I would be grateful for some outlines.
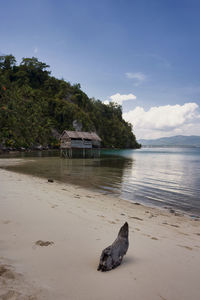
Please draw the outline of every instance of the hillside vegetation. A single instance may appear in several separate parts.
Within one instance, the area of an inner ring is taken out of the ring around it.
[[[16,64],[15,56],[9,55],[5,56],[0,56],[0,145],[17,149],[21,147],[30,148],[38,144],[53,147],[59,146],[58,140],[53,132],[62,133],[63,129],[74,130],[73,125],[74,120],[82,124],[82,131],[95,131],[102,139],[102,147],[130,148],[136,148],[140,147],[132,131],[132,125],[123,120],[121,106],[113,103],[106,105],[99,100],[93,98],[89,98],[81,89],[80,84],[72,84],[61,79],[57,79],[50,75],[49,66],[34,57],[30,58],[23,58],[19,65]]]

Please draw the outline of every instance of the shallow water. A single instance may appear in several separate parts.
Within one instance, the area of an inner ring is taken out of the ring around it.
[[[200,148],[145,148],[137,150],[102,150],[101,159],[61,159],[58,152],[40,152],[29,154],[31,157],[24,157],[25,163],[14,166],[7,166],[6,168],[19,172],[31,174],[60,181],[79,185],[94,188],[104,193],[112,193],[124,199],[156,206],[167,206],[186,211],[200,215]]]

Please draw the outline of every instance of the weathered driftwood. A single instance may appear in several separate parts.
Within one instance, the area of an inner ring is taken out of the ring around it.
[[[120,230],[116,239],[113,243],[113,244],[109,246],[103,250],[100,258],[100,262],[97,271],[101,270],[102,272],[107,271],[108,271],[115,268],[121,264],[123,257],[126,253],[128,249],[129,244],[128,237],[128,223],[126,222],[120,229]]]

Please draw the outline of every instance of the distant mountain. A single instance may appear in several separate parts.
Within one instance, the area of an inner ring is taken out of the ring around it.
[[[143,145],[141,146],[180,146],[191,147],[193,146],[200,147],[200,136],[187,136],[179,135],[177,136],[169,137],[165,137],[157,139],[141,139],[137,141],[141,144]]]

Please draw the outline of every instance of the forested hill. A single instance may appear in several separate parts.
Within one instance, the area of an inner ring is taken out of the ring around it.
[[[9,147],[17,149],[21,147],[30,148],[38,144],[53,147],[59,146],[59,142],[56,138],[55,132],[62,133],[63,129],[74,130],[73,123],[75,120],[82,125],[82,131],[95,131],[102,139],[102,147],[129,148],[136,148],[140,147],[132,131],[131,125],[123,120],[121,106],[112,103],[105,105],[101,101],[89,98],[81,89],[79,84],[71,84],[63,80],[57,79],[50,75],[49,66],[34,57],[30,58],[23,58],[19,65],[16,64],[15,56],[9,55],[5,56],[0,56],[0,147]]]

